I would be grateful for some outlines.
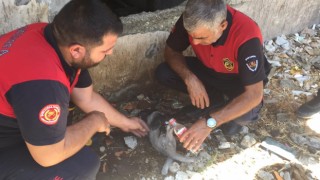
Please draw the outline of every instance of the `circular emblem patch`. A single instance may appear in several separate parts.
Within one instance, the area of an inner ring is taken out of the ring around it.
[[[224,60],[223,58],[223,63],[225,68],[229,71],[232,71],[234,68],[234,63],[227,58],[225,58]]]
[[[39,120],[43,123],[47,125],[52,125],[56,124],[60,115],[60,106],[56,104],[50,104],[48,105],[47,105],[43,108],[42,109],[39,114]]]

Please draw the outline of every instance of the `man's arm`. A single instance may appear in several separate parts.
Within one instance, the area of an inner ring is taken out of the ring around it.
[[[248,112],[255,107],[260,104],[263,98],[263,81],[261,81],[251,85],[245,86],[245,91],[239,96],[235,98],[223,108],[220,110],[216,112],[211,113],[210,116],[214,117],[217,121],[217,126],[219,126],[232,120]]]
[[[203,84],[194,73],[190,71],[187,65],[184,57],[182,53],[174,50],[167,45],[166,44],[165,51],[165,57],[166,61],[169,65],[182,79],[186,85],[192,104],[197,107],[202,109],[209,106],[209,98],[205,88]]]
[[[113,126],[117,127],[121,129],[126,132],[131,132],[140,137],[146,135],[148,131],[148,127],[144,122],[144,121],[139,118],[134,117],[130,118],[128,118],[122,114],[118,111],[100,95],[97,93],[93,91],[93,87],[92,85],[86,88],[74,88],[74,89],[71,95],[71,98],[74,104],[75,104],[81,109],[85,112],[98,111],[103,112],[107,118],[109,123]]]
[[[33,158],[36,162],[42,166],[47,167],[58,164],[59,163],[70,157],[79,151],[93,135],[97,132],[105,132],[108,134],[110,131],[110,127],[106,118],[103,113],[95,111],[97,112],[92,112],[88,114],[79,122],[75,124],[68,127],[66,131],[65,136],[62,140],[57,143],[49,145],[40,146],[36,146],[26,142],[28,148]]]
[[[234,119],[246,113],[258,105],[262,101],[263,95],[263,82],[261,81],[251,85],[245,86],[245,92],[240,95],[234,99],[223,108],[215,112],[210,113],[210,116],[217,120],[217,127]],[[196,151],[199,149],[202,143],[210,133],[212,129],[206,126],[206,119],[202,118],[196,122],[189,128],[187,132],[184,133],[180,139],[186,149],[190,150],[192,149]]]

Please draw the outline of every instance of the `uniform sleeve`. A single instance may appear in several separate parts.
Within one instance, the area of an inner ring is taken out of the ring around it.
[[[239,73],[241,81],[244,86],[254,84],[260,81],[263,81],[267,79],[267,76],[265,70],[265,64],[268,63],[263,53],[263,48],[258,38],[254,38],[250,40],[249,40],[240,46],[238,53]]]
[[[59,82],[50,80],[38,80],[34,81],[30,81],[15,85],[5,94],[8,101],[12,106],[17,119],[22,136],[26,142],[36,146],[53,144],[60,141],[64,138],[66,129],[68,112],[68,107],[70,96],[67,87]]]
[[[188,48],[189,44],[190,45],[188,33],[187,32],[183,25],[183,20],[182,15],[178,20],[175,25],[172,29],[170,34],[166,42],[169,47],[176,51],[181,52]]]
[[[76,83],[75,87],[80,88],[84,88],[89,86],[92,85],[92,80],[89,72],[86,68],[85,70],[82,70],[79,76],[77,84]]]

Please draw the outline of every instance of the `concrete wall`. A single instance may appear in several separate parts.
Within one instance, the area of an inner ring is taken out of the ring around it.
[[[92,75],[95,82],[95,89],[100,90],[115,91],[137,81],[140,83],[152,80],[154,68],[163,60],[163,53],[164,43],[169,31],[184,9],[184,3],[175,8],[165,10],[152,13],[143,13],[121,18],[124,24],[124,36],[120,37],[113,55],[97,67],[91,70]],[[250,16],[258,23],[262,30],[265,40],[272,38],[278,35],[297,32],[310,25],[320,23],[320,0],[226,0],[230,5]],[[51,21],[53,17],[68,0],[0,0],[0,34],[10,31],[15,28],[23,26],[29,23],[42,21],[46,22]]]

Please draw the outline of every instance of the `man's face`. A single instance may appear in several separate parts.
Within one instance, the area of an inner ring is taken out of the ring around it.
[[[107,55],[111,55],[113,51],[113,49],[116,43],[118,36],[119,35],[111,34],[109,33],[103,37],[103,41],[102,45],[97,46],[90,48],[86,48],[86,50],[85,55],[83,59],[79,61],[75,61],[75,59],[72,63],[72,66],[76,68],[86,69],[97,65],[103,60],[104,60]]]
[[[205,27],[199,27],[194,30],[195,31],[189,32],[188,32],[192,39],[193,44],[198,45],[198,44],[203,45],[209,45],[216,42],[221,36],[224,30],[226,29],[227,25],[227,21],[225,21],[212,30]]]

